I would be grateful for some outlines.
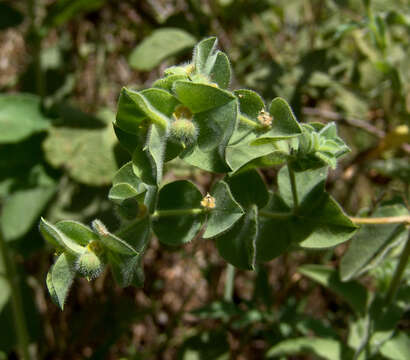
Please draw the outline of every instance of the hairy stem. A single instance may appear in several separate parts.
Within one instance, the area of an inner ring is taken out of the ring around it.
[[[194,215],[200,214],[205,212],[207,210],[200,208],[195,208],[191,209],[181,209],[161,210],[157,210],[152,214],[152,218],[166,217],[171,216]]]
[[[29,339],[26,324],[22,299],[18,281],[17,273],[15,268],[14,261],[10,257],[6,243],[1,232],[0,233],[0,253],[5,269],[5,276],[9,283],[11,291],[11,303],[12,305],[15,329],[19,345],[19,350],[22,360],[30,360],[29,345]]]
[[[368,218],[364,217],[350,217],[350,220],[356,224],[390,224],[403,223],[410,224],[410,216],[406,215],[402,216],[384,217],[372,217]]]
[[[288,169],[291,187],[292,194],[294,206],[294,212],[296,213],[298,209],[299,205],[299,201],[298,196],[296,184],[295,174],[293,170],[289,164],[288,165]]]
[[[409,230],[408,238],[404,249],[400,257],[399,263],[396,268],[386,296],[385,301],[386,305],[390,305],[394,299],[399,288],[401,280],[407,265],[410,255],[410,232]]]
[[[234,284],[235,270],[234,266],[228,263],[227,262],[226,272],[225,285],[224,296],[224,300],[228,302],[232,302],[234,288]]]
[[[239,121],[251,127],[259,129],[262,128],[261,124],[258,123],[248,118],[241,114],[239,116]]]

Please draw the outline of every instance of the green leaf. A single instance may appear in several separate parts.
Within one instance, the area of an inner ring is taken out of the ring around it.
[[[237,104],[233,100],[216,108],[193,115],[193,122],[197,125],[199,132],[197,143],[200,150],[204,152],[208,152],[211,151],[219,146],[219,148],[224,145],[226,146],[235,128],[237,112]]]
[[[151,237],[151,220],[149,216],[144,217],[136,219],[128,224],[117,233],[117,236],[124,240],[134,248],[137,252],[141,254],[145,249]]]
[[[283,214],[284,218],[273,219],[268,217],[260,216],[259,221],[259,225],[258,236],[256,242],[256,260],[259,262],[264,262],[269,261],[288,250],[292,241],[292,234],[291,230],[294,224],[290,218],[286,218],[286,214],[289,214],[291,210],[286,204],[281,197],[276,194],[272,194],[267,205],[259,212],[269,211],[267,212]]]
[[[186,74],[176,74],[174,75],[169,75],[163,78],[156,80],[152,85],[152,87],[159,88],[166,90],[170,92],[172,91],[174,83],[179,80],[188,80],[188,78]]]
[[[383,344],[380,349],[380,353],[387,358],[393,360],[408,360],[410,357],[410,337],[405,332],[399,331],[395,336]]]
[[[132,285],[137,287],[142,286],[144,281],[143,262],[143,257],[142,255],[151,237],[151,225],[149,216],[132,222],[121,230],[118,234],[118,236],[132,246],[140,255],[127,255],[111,252],[107,254],[108,258],[114,278],[121,287],[126,287]]]
[[[121,93],[124,94],[124,101],[119,103],[119,115],[117,112],[116,125],[125,131],[137,134],[140,132],[141,122],[146,118],[155,123],[165,128],[169,121],[169,117],[175,107],[178,103],[174,96],[165,90],[153,88],[138,92],[127,88],[123,88]]]
[[[230,171],[230,167],[226,164],[225,157],[226,146],[230,138],[234,131],[237,117],[237,106],[235,101],[231,101],[221,106],[194,115],[193,120],[199,130],[198,138],[196,145],[188,149],[180,155],[182,159],[190,164],[198,167],[207,171],[224,173]]]
[[[145,192],[146,188],[142,182],[141,179],[136,176],[133,170],[132,162],[128,162],[119,169],[115,175],[113,181],[113,185],[109,192],[108,196],[112,201],[117,202],[122,202],[123,200],[137,196]]]
[[[105,128],[92,130],[88,129],[57,127],[50,129],[48,138],[44,141],[43,146],[47,161],[53,166],[57,168],[64,167],[70,176],[75,180],[81,183],[94,186],[100,186],[110,184],[113,177],[117,170],[117,166],[114,151],[116,140],[111,126]]]
[[[12,27],[18,26],[23,20],[23,15],[13,7],[8,4],[4,2],[0,2],[0,30],[3,30]]]
[[[342,360],[342,343],[336,340],[330,339],[309,337],[296,338],[285,340],[280,342],[268,350],[266,356],[269,358],[293,355],[303,355],[312,354],[324,359],[333,360]]]
[[[211,189],[211,194],[215,199],[216,207],[210,211],[205,232],[202,237],[206,239],[214,237],[228,230],[244,215],[244,212],[239,204],[235,200],[232,195],[228,185],[224,182],[220,181]]]
[[[91,242],[99,239],[97,234],[92,231],[89,227],[79,222],[71,220],[65,220],[56,222],[55,227],[68,238],[81,246],[85,246]]]
[[[153,229],[160,242],[170,245],[180,245],[191,241],[198,233],[204,221],[205,217],[203,213],[199,211],[201,205],[202,195],[195,185],[188,181],[182,180],[167,184],[161,188],[159,192],[157,209],[158,213],[176,210],[188,210],[193,209],[198,212],[190,214],[178,214],[166,216],[159,216],[153,219]]]
[[[293,240],[299,243],[299,245],[305,248],[322,248],[331,247],[346,241],[352,237],[357,228],[343,210],[331,196],[325,192],[324,186],[327,173],[326,167],[321,169],[309,170],[301,172],[295,172],[295,179],[299,203],[297,212],[298,216],[295,220],[291,229]],[[278,177],[279,192],[285,202],[290,208],[294,207],[293,199],[289,175],[287,167],[283,167],[280,171]]]
[[[178,99],[194,113],[199,113],[219,107],[235,100],[235,96],[229,92],[207,84],[195,83],[188,81],[175,81],[173,90]]]
[[[93,228],[97,232],[99,239],[103,245],[105,247],[111,251],[114,252],[125,255],[138,255],[138,252],[130,245],[125,241],[113,234],[108,231],[103,223],[98,220],[94,220],[92,224]]]
[[[218,85],[221,89],[227,89],[230,83],[231,79],[231,69],[229,60],[226,54],[220,51],[217,51],[216,58],[214,65],[210,73],[210,80]]]
[[[20,141],[35,133],[41,132],[48,129],[50,124],[50,120],[44,116],[41,110],[41,102],[40,98],[34,95],[24,94],[0,94],[0,143],[12,143]]]
[[[39,187],[31,189],[19,190],[13,193],[5,200],[2,211],[2,215],[0,219],[2,231],[6,241],[13,241],[18,239],[27,233],[38,220],[42,212],[56,191],[54,185],[52,187]]]
[[[57,249],[66,251],[72,255],[77,256],[84,252],[84,247],[78,244],[74,241],[69,238],[61,231],[55,226],[48,223],[45,219],[41,218],[40,222],[39,227],[40,232],[46,241],[47,241]]]
[[[323,193],[325,189],[325,183],[327,176],[327,167],[300,172],[295,172],[295,178],[298,198],[300,206],[307,205],[304,207],[308,208],[317,197],[317,195]],[[294,204],[289,174],[287,166],[283,166],[280,171],[277,178],[279,190],[281,196],[289,207],[293,208]]]
[[[387,254],[392,247],[396,246],[407,238],[407,229],[401,224],[379,224],[377,225],[363,225],[353,238],[349,247],[342,259],[340,265],[340,273],[342,280],[346,281],[357,277],[378,265]],[[409,214],[405,206],[400,204],[383,206],[377,209],[374,213],[372,217],[388,217],[405,215]]]
[[[286,153],[274,147],[274,145],[269,143],[263,144],[252,145],[250,141],[245,141],[237,144],[227,146],[226,151],[226,161],[234,173],[245,168],[247,169],[247,165],[249,164],[250,168],[256,168],[265,166],[269,167],[283,163],[287,159]],[[250,163],[254,161],[251,165]]]
[[[176,107],[179,103],[173,95],[168,92],[161,89],[152,88],[146,89],[141,91],[140,94],[148,101],[151,106],[162,114],[165,114],[168,118],[172,115]],[[144,110],[148,117],[152,116],[150,111],[142,109]]]
[[[132,156],[132,166],[135,176],[141,179],[143,183],[150,185],[157,185],[157,170],[152,157],[150,153],[147,149],[143,150],[136,148]]]
[[[66,299],[70,288],[73,282],[75,274],[75,266],[72,258],[68,254],[62,253],[57,259],[55,263],[50,270],[47,276],[47,286],[49,290],[51,296],[54,302],[63,310]]]
[[[217,173],[226,173],[232,170],[230,168],[226,163],[221,157],[220,152],[218,148],[212,151],[208,152],[204,152],[200,150],[198,146],[196,146],[190,149],[189,149],[181,154],[180,157],[189,164],[197,167],[206,171]]]
[[[402,286],[399,290],[393,303],[386,307],[384,294],[377,294],[371,305],[369,312],[369,316],[371,320],[371,331],[369,343],[371,348],[379,348],[379,346],[392,337],[400,322],[408,309],[409,290],[406,294],[406,286]]]
[[[220,255],[228,262],[238,268],[246,270],[253,270],[255,265],[255,260],[256,252],[255,245],[258,229],[258,211],[256,205],[253,205],[242,218],[238,221],[226,232],[216,239],[216,244]]]
[[[260,113],[264,108],[264,103],[261,97],[255,92],[251,90],[245,89],[241,89],[239,90],[235,90],[234,93],[238,100],[240,108],[240,113],[248,119],[253,121],[257,124],[259,124],[257,119]]]
[[[109,199],[113,201],[114,202],[121,204],[124,200],[132,198],[138,196],[140,193],[137,192],[135,188],[134,188],[130,185],[126,183],[121,183],[116,185],[111,188],[108,195]],[[144,191],[146,190],[144,186]]]
[[[115,124],[119,129],[125,132],[135,135],[143,134],[139,136],[142,142],[145,137],[149,125],[143,122],[147,117],[145,113],[139,105],[131,96],[131,90],[126,88],[122,88],[120,94],[118,102],[116,119]],[[128,146],[125,147],[128,149]],[[124,137],[126,136],[124,133]],[[127,141],[131,142],[130,140]]]
[[[258,140],[255,140],[255,144],[259,142],[263,139],[273,139],[271,140],[285,139],[293,137],[300,135],[302,131],[294,115],[292,110],[289,105],[284,99],[280,98],[275,98],[271,103],[269,111],[272,117],[272,124],[269,130],[258,136]]]
[[[143,285],[144,279],[144,275],[142,267],[142,256],[138,255],[130,256],[112,252],[107,253],[113,276],[115,280],[121,287],[126,287],[132,285],[138,287]]]
[[[215,50],[217,43],[217,37],[210,37],[199,42],[194,48],[193,63],[195,67],[195,71],[200,74],[209,75],[216,61],[217,54],[216,56]]]
[[[242,172],[234,175],[227,178],[226,182],[227,182],[230,188],[235,199],[245,208],[255,205],[259,208],[263,208],[267,203],[269,199],[269,194],[265,184],[262,178],[259,173],[255,170],[249,170],[251,171]]]
[[[322,285],[326,287],[340,296],[351,306],[353,310],[360,314],[364,314],[366,311],[368,294],[366,288],[359,283],[354,281],[346,282],[341,281],[336,270],[323,265],[304,265],[299,268],[299,272]]]
[[[196,42],[195,38],[187,32],[177,28],[162,28],[154,31],[139,44],[132,52],[129,58],[129,62],[132,67],[138,70],[148,71],[154,68],[164,60],[171,56],[175,55],[194,46]]]
[[[163,170],[164,162],[167,143],[167,130],[156,124],[153,124],[148,138],[146,146],[152,160],[155,171],[156,184],[158,185],[162,182]]]
[[[289,152],[289,148],[288,144],[280,141],[280,138],[276,138],[274,142],[264,138],[267,129],[261,128],[261,124],[258,118],[264,108],[264,104],[262,98],[256,93],[250,90],[241,89],[234,92],[239,102],[241,122],[240,120],[234,133],[226,150],[226,159],[234,173],[253,160],[254,162],[249,168],[264,166],[271,166],[280,164],[286,160]],[[256,126],[250,126],[249,123],[254,123]]]

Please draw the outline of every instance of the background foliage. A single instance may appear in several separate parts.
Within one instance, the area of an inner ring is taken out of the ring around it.
[[[267,102],[278,95],[289,101],[299,121],[337,122],[340,135],[352,150],[331,173],[325,187],[351,215],[395,216],[408,214],[410,171],[408,157],[410,97],[409,80],[410,15],[407,1],[311,0],[226,0],[122,1],[96,0],[20,1],[0,1],[0,173],[1,231],[8,247],[12,250],[19,277],[32,352],[42,359],[110,358],[216,359],[309,358],[346,359],[359,347],[368,326],[366,296],[386,292],[407,235],[403,225],[363,226],[348,247],[344,244],[328,251],[291,252],[257,268],[255,272],[237,271],[232,302],[223,299],[226,269],[212,242],[198,239],[180,249],[163,247],[152,241],[144,260],[146,280],[143,289],[118,288],[106,271],[95,283],[76,279],[63,313],[48,298],[44,279],[54,256],[36,228],[41,214],[53,223],[68,218],[88,223],[97,217],[114,230],[119,224],[118,216],[107,195],[116,171],[130,159],[128,153],[118,145],[112,126],[121,86],[140,90],[150,87],[168,66],[190,60],[194,44],[205,37],[217,34],[220,48],[229,55],[234,76],[230,88],[250,88],[260,93]],[[375,300],[369,313],[377,314],[370,341],[378,351],[364,356],[385,359],[408,359],[409,276],[405,280],[391,313],[381,314]],[[10,286],[4,277],[4,263],[0,264],[0,356],[13,358],[16,341],[11,313]],[[165,180],[192,179],[205,194],[217,178],[176,160],[167,166]],[[280,184],[273,183],[279,169],[273,166],[262,171],[265,181],[276,189]]]

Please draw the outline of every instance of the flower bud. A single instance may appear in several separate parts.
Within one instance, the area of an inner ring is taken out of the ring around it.
[[[99,276],[103,270],[105,265],[101,257],[101,251],[95,251],[95,247],[91,242],[86,248],[85,252],[79,256],[76,266],[79,273],[84,276],[89,280],[93,279]]]
[[[192,144],[196,141],[197,137],[197,129],[195,125],[192,121],[182,118],[174,121],[171,125],[171,138],[177,142],[181,142],[186,145]]]

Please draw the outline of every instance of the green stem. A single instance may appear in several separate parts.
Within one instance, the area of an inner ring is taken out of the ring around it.
[[[14,263],[9,254],[7,245],[0,231],[0,253],[5,269],[5,274],[10,286],[11,292],[11,300],[16,333],[18,339],[20,355],[23,360],[30,360],[29,345],[29,340],[24,313],[22,298],[18,282],[18,278]]]
[[[399,288],[401,280],[407,265],[410,255],[410,232],[409,230],[408,238],[406,242],[405,247],[400,257],[399,262],[396,268],[385,299],[385,304],[390,305],[394,299]]]
[[[234,266],[228,263],[226,269],[225,289],[224,292],[224,300],[228,302],[232,302],[234,288],[234,284],[235,270]]]
[[[293,198],[294,208],[294,212],[296,213],[298,209],[299,205],[299,201],[298,196],[296,183],[295,174],[293,170],[290,165],[289,163],[288,165],[288,169],[291,187],[292,194]]]
[[[263,127],[262,125],[248,118],[241,114],[239,116],[240,123],[241,122],[245,124],[254,128],[255,128],[259,129]]]
[[[165,217],[172,216],[191,215],[195,215],[200,214],[205,212],[207,210],[200,208],[194,208],[192,209],[179,209],[163,210],[159,210],[155,211],[152,215],[152,218]]]
[[[259,210],[258,214],[261,216],[273,219],[283,220],[288,219],[293,216],[293,213],[289,213],[283,212],[285,213],[279,213],[271,212],[263,210]]]

